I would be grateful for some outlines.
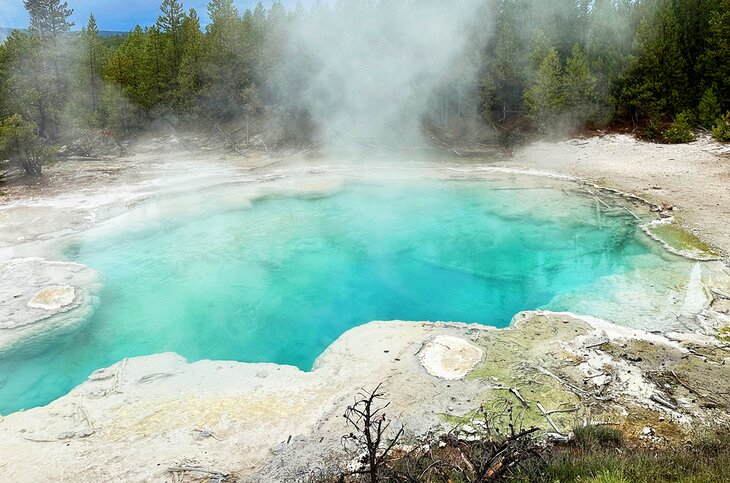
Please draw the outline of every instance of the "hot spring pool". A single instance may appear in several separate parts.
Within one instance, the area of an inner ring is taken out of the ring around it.
[[[147,208],[132,221],[118,221],[113,228],[91,230],[65,246],[66,258],[94,267],[105,278],[99,308],[81,331],[31,353],[17,353],[0,360],[0,414],[46,404],[84,381],[91,372],[128,357],[175,351],[190,360],[212,359],[289,364],[307,370],[328,345],[350,328],[374,320],[415,320],[476,322],[504,328],[518,311],[533,309],[573,310],[630,324],[642,308],[630,313],[622,298],[628,286],[635,293],[660,289],[655,273],[668,271],[688,278],[692,265],[665,253],[646,238],[633,215],[619,207],[608,208],[591,196],[574,195],[555,185],[555,181],[534,181],[516,187],[514,180],[450,181],[426,179],[353,181],[322,195],[267,194],[250,203],[222,202],[203,193],[180,209],[180,200],[167,201],[166,209]]]

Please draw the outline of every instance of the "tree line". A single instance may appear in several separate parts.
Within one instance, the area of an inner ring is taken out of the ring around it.
[[[314,137],[314,128],[307,124],[307,109],[298,102],[297,93],[314,78],[314,66],[306,63],[306,46],[292,46],[286,36],[296,22],[318,22],[339,9],[381,6],[376,0],[341,0],[332,6],[317,1],[307,10],[301,4],[289,11],[278,1],[240,12],[233,0],[211,0],[206,9],[210,22],[204,28],[195,9],[186,10],[180,0],[163,0],[156,24],[146,27],[137,26],[124,38],[102,39],[93,14],[80,32],[73,30],[72,9],[62,0],[23,0],[31,21],[27,32],[14,31],[0,47],[0,159],[13,160],[31,174],[40,174],[42,160],[52,155],[51,145],[85,130],[101,130],[119,140],[161,123],[181,125],[276,119],[288,140]],[[624,125],[640,130],[647,138],[672,142],[692,141],[697,130],[704,129],[724,141],[730,140],[730,0],[484,0],[484,23],[474,22],[468,35],[484,41],[467,42],[462,62],[465,76],[457,66],[424,120],[438,130],[466,121],[493,128],[495,133],[535,132],[551,134],[577,128]],[[275,74],[281,62],[290,61],[293,54],[301,58],[295,83]]]
[[[538,131],[547,131],[566,123],[573,126],[593,126],[622,122],[643,127],[647,138],[679,142],[691,140],[691,128],[715,129],[718,138],[728,140],[730,133],[721,128],[730,120],[724,115],[730,108],[730,1],[723,0],[557,0],[551,8],[534,8],[535,2],[519,0],[498,1],[497,32],[487,48],[485,71],[481,83],[482,100],[487,118],[505,118],[507,112],[524,113]],[[676,138],[681,131],[686,139]]]

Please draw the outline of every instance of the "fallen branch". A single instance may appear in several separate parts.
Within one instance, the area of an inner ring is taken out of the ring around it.
[[[606,208],[609,209],[613,208],[597,196],[594,196],[594,199]]]
[[[249,157],[238,148],[237,144],[233,140],[230,135],[229,135],[222,130],[219,125],[216,124],[215,128],[219,133],[223,139],[223,140],[226,145],[226,147],[247,158]]]
[[[592,349],[601,346],[610,342],[610,340],[605,340],[603,341],[585,346],[585,349]]]
[[[575,408],[557,409],[547,411],[547,414],[552,415],[552,414],[561,413],[571,413],[579,411],[580,407],[573,407]]]
[[[539,401],[538,403],[537,401],[537,407],[548,422],[554,431],[556,433],[562,435],[560,436],[564,436],[563,432],[561,431],[560,430],[550,416],[550,415],[544,408]]]
[[[653,394],[650,398],[650,400],[662,406],[677,412],[678,409],[676,405],[656,394]]]
[[[29,441],[33,442],[46,443],[53,443],[57,442],[57,440],[37,439],[23,436],[23,439]]]
[[[703,361],[709,364],[716,364],[709,360],[708,360],[707,356],[699,352],[698,352],[690,347],[686,347],[686,350],[693,355],[697,357]]]
[[[538,366],[532,366],[537,370],[543,374],[548,376],[554,379],[558,382],[566,387],[578,397],[587,397],[589,394],[585,391],[572,384],[569,383],[550,371],[542,367]]]
[[[628,208],[624,206],[623,208],[638,221],[642,221],[640,217],[638,216],[632,211]]]
[[[513,387],[503,386],[497,386],[492,389],[499,390],[506,390],[513,394],[515,397],[521,404],[525,408],[529,408],[529,404],[520,393],[519,389]]]

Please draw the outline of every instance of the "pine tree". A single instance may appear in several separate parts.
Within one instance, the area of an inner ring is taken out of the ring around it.
[[[82,102],[87,125],[98,127],[102,125],[101,114],[102,105],[101,100],[102,88],[101,84],[102,68],[104,64],[104,49],[99,38],[99,32],[93,12],[89,18],[87,26],[82,31],[80,39],[83,50],[82,57],[80,61],[81,71],[79,77],[79,85],[78,94],[84,98]]]
[[[632,110],[632,117],[636,120],[640,114],[646,114],[656,122],[666,115],[672,116],[684,110],[693,103],[687,89],[686,63],[681,53],[678,25],[671,0],[657,0],[656,9],[649,4],[644,5],[644,9],[636,34],[637,51],[635,64],[623,87],[621,95],[623,103]]]
[[[159,101],[159,85],[155,70],[159,63],[153,58],[154,50],[150,47],[152,33],[151,29],[143,30],[138,24],[133,31],[127,36],[124,42],[114,53],[110,58],[105,69],[106,78],[119,86],[118,93],[107,93],[109,97],[118,103],[112,109],[116,126],[121,128],[126,134],[144,122],[143,114],[149,114]],[[139,109],[127,109],[128,105],[122,102],[123,98],[128,100]]]
[[[255,82],[258,86],[267,87],[259,92],[275,104],[281,103],[289,94],[287,85],[273,75],[275,70],[287,54],[286,50],[289,46],[286,41],[288,24],[286,11],[281,1],[275,0],[269,10],[265,21],[263,34],[259,39],[261,47],[257,53]],[[279,85],[274,85],[274,79],[280,81]]]
[[[703,74],[699,60],[706,48],[707,41],[710,36],[711,22],[711,15],[718,10],[722,0],[674,0],[674,10],[677,22],[680,50],[686,65],[686,72],[688,80],[684,94],[688,99],[688,105],[696,105],[704,91],[705,84],[701,81]]]
[[[0,119],[5,117],[11,114],[10,110],[9,95],[10,97],[9,82],[9,64],[8,53],[5,42],[0,43]]]
[[[222,25],[239,18],[239,12],[233,1],[234,0],[211,0],[207,7],[208,15],[211,21],[211,25],[221,26]]]
[[[66,103],[69,96],[70,70],[60,68],[68,64],[70,56],[68,50],[61,47],[59,43],[61,37],[75,24],[67,19],[73,12],[68,6],[67,2],[62,3],[58,0],[24,0],[24,5],[30,17],[30,33],[37,41],[35,49],[18,60],[25,65],[15,67],[24,73],[16,72],[15,80],[18,84],[17,89],[26,91],[28,96],[35,96],[37,100],[34,103],[38,111],[28,118],[29,122],[35,122],[38,126],[41,136],[50,139],[58,139],[62,127],[60,121],[62,111],[66,108]]]
[[[28,121],[35,122],[41,135],[46,136],[51,129],[52,117],[52,110],[51,95],[53,91],[52,80],[49,69],[43,67],[48,63],[43,55],[43,43],[38,36],[28,34],[15,31],[5,40],[3,47],[6,66],[4,82],[6,95],[4,102],[8,114],[19,113]]]
[[[205,68],[202,91],[205,101],[204,105],[211,109],[213,117],[226,120],[241,114],[241,92],[251,83],[252,59],[256,52],[250,40],[252,27],[250,10],[244,13],[245,20],[240,17],[237,9],[231,0],[212,0],[207,9],[212,21],[207,27],[204,42],[204,60]]]
[[[135,76],[139,67],[134,65],[139,56],[134,53],[142,49],[144,33],[138,24],[124,42],[109,58],[104,69],[105,78],[109,83],[104,92],[104,103],[108,111],[108,125],[120,134],[125,136],[131,133],[135,116],[132,106],[134,100],[134,87],[137,83]]]
[[[183,43],[183,53],[180,71],[178,75],[178,90],[176,102],[176,108],[180,114],[195,117],[202,105],[201,97],[204,79],[204,50],[205,46],[199,19],[196,11],[192,8],[183,22],[181,29],[181,35]]]
[[[498,10],[495,41],[487,56],[486,74],[480,82],[483,114],[484,118],[491,119],[496,115],[496,119],[504,123],[509,112],[520,110],[525,86],[525,73],[526,67],[525,56],[521,49],[517,21],[521,14],[514,2],[508,0],[502,2]]]
[[[183,42],[181,38],[183,25],[186,17],[182,3],[177,0],[162,0],[161,8],[161,14],[158,18],[154,28],[151,32],[155,37],[154,41],[156,50],[164,42],[164,53],[159,60],[160,64],[165,64],[157,72],[164,72],[163,78],[159,82],[163,89],[177,89],[176,82],[182,59],[184,49]],[[157,34],[161,34],[164,39],[156,38]],[[170,98],[161,91],[160,96]]]
[[[603,119],[609,119],[615,108],[616,101],[615,94],[618,83],[631,61],[633,33],[631,20],[634,16],[635,6],[633,2],[610,0],[595,0],[592,8],[585,49],[590,69],[596,75],[596,96],[598,116]]]
[[[53,140],[63,133],[62,119],[74,119],[91,126],[111,125],[125,134],[141,127],[155,116],[172,111],[179,116],[255,120],[264,110],[285,119],[291,116],[307,117],[297,106],[297,98],[317,74],[307,46],[289,42],[286,35],[302,21],[314,32],[323,29],[345,11],[356,17],[375,14],[391,22],[407,13],[411,3],[442,5],[441,0],[415,0],[408,2],[365,0],[342,0],[336,3],[315,0],[308,13],[302,3],[274,1],[268,11],[261,2],[241,15],[234,0],[211,0],[207,8],[211,22],[202,33],[196,11],[183,12],[182,0],[162,0],[156,26],[143,30],[138,27],[123,41],[100,40],[93,15],[79,37],[65,34],[71,29],[71,10],[63,0],[23,0],[30,16],[29,34],[13,34],[0,48],[0,116],[20,112],[28,123],[35,123],[43,137]],[[485,34],[467,25],[462,55],[453,62],[442,84],[433,92],[421,93],[429,107],[428,115],[448,126],[453,118],[478,110],[490,121],[504,121],[508,113],[525,113],[542,132],[568,118],[579,123],[630,113],[634,120],[650,118],[658,128],[688,109],[707,128],[718,115],[730,109],[730,0],[556,0],[546,3],[535,0],[494,0],[495,26],[491,41],[482,40]],[[281,75],[281,61],[296,60],[287,64],[291,75]]]
[[[698,107],[698,118],[701,125],[707,129],[711,129],[722,114],[719,101],[715,93],[715,89],[711,87],[704,92]]]
[[[30,19],[30,32],[42,38],[50,38],[54,39],[59,35],[63,33],[68,32],[74,23],[68,20],[74,11],[68,7],[68,3],[57,0],[24,0],[24,7],[28,11]]]
[[[253,25],[256,30],[257,35],[262,38],[266,30],[266,10],[262,3],[258,2],[255,7],[251,15],[251,18],[253,22]]]
[[[525,93],[525,104],[528,115],[540,132],[545,133],[559,129],[559,120],[564,107],[565,101],[562,78],[562,70],[558,53],[555,48],[551,48],[542,62],[531,85]]]
[[[290,13],[289,18],[290,22],[294,21],[298,19],[304,19],[306,15],[305,9],[303,4],[301,0],[298,0],[295,9]]]
[[[179,39],[179,36],[185,16],[184,9],[182,3],[177,0],[163,0],[160,7],[161,13],[156,22],[156,26],[159,30],[161,32],[170,34],[175,40]]]
[[[597,112],[596,92],[597,80],[590,67],[585,53],[576,43],[571,52],[571,56],[567,59],[563,79],[563,89],[566,109],[567,108],[572,119],[580,125],[592,119],[595,120],[596,110]]]
[[[532,7],[538,9],[539,15],[536,19],[537,26],[549,41],[550,46],[556,48],[560,59],[568,58],[572,47],[575,43],[584,44],[588,21],[591,2],[586,0],[552,0],[548,2],[534,2]]]
[[[704,74],[706,84],[716,86],[716,92],[723,110],[730,110],[730,0],[722,0],[716,11],[712,13],[709,22],[709,34],[706,45],[706,49],[700,60],[701,70]]]
[[[168,42],[169,37],[164,34],[156,25],[145,30],[144,41],[144,49],[141,60],[141,64],[145,66],[149,74],[146,83],[149,87],[144,96],[144,106],[148,112],[157,107],[166,107],[161,104],[165,98],[169,98],[168,94],[174,87],[171,82],[175,77],[172,64],[168,55],[170,51]]]

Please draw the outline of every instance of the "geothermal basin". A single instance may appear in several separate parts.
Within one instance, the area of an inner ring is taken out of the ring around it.
[[[52,335],[15,343],[0,351],[0,415],[47,404],[82,383],[95,371],[127,358],[173,351],[192,362],[205,359],[286,364],[310,371],[317,357],[347,330],[374,320],[461,321],[505,328],[520,311],[540,309],[589,315],[634,328],[650,330],[673,330],[702,309],[705,299],[700,282],[702,263],[672,254],[641,228],[658,218],[640,203],[564,178],[544,174],[485,167],[358,168],[329,166],[314,170],[291,169],[188,189],[170,190],[92,228],[42,244],[44,255],[92,269],[100,278],[82,321]]]

